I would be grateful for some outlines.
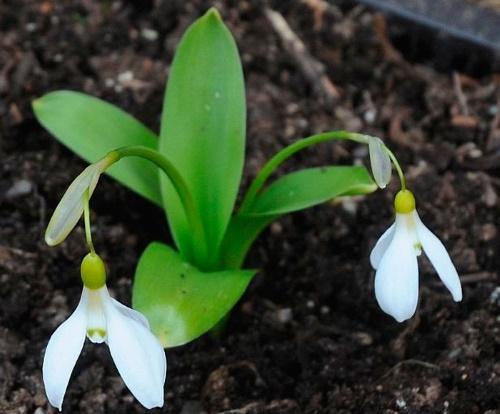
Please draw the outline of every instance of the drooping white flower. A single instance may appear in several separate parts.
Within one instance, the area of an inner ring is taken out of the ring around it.
[[[376,298],[382,310],[392,316],[399,322],[409,319],[414,315],[418,301],[419,279],[417,258],[423,249],[444,284],[452,295],[453,299],[457,302],[462,301],[462,291],[459,276],[443,244],[421,221],[415,207],[415,200],[413,194],[407,190],[401,190],[395,198],[396,222],[384,232],[377,242],[370,255],[370,263],[376,271],[375,280],[375,292]]]
[[[89,253],[82,263],[82,278],[85,284],[79,304],[75,311],[52,335],[47,346],[43,363],[43,379],[47,395],[51,404],[61,410],[64,396],[74,367],[83,347],[86,336],[94,343],[106,342],[119,373],[132,393],[145,408],[162,407],[164,402],[164,384],[166,377],[166,359],[164,350],[157,338],[151,333],[147,319],[140,313],[121,304],[110,296],[105,283],[104,263],[95,253]]]
[[[101,174],[117,159],[111,154],[97,162],[90,165],[83,170],[74,180],[70,185],[61,199],[54,212],[50,220],[45,233],[45,241],[50,246],[54,246],[62,242],[68,235],[75,226],[83,213],[84,205],[84,196],[88,191],[88,197],[90,198],[95,189]]]

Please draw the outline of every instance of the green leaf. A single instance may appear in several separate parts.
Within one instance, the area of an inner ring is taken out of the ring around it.
[[[81,93],[69,91],[57,91],[45,95],[33,102],[33,110],[39,122],[61,142],[88,162],[95,162],[104,156],[108,152],[119,147],[130,145],[141,145],[156,149],[157,145],[157,138],[154,133],[130,115],[117,107],[97,98]],[[106,172],[126,186],[152,202],[161,206],[161,198],[157,168],[148,161],[137,158],[128,158],[122,160],[111,167]]]
[[[231,270],[206,273],[199,270],[183,260],[176,251],[164,244],[157,242],[153,242],[146,248],[139,261],[136,271],[133,289],[133,307],[145,315],[150,323],[152,330],[165,347],[179,346],[191,341],[209,330],[229,312],[244,292],[255,273],[253,270]]]
[[[339,196],[365,194],[375,191],[377,187],[366,168],[361,166],[330,166],[305,169],[285,175],[274,182],[260,194],[256,198],[247,214],[252,215],[280,215],[304,209],[324,202]]]
[[[215,9],[211,9],[188,29],[178,47],[169,76],[163,110],[159,148],[161,152],[172,160],[185,178],[199,208],[206,234],[209,256],[213,257],[222,239],[231,216],[241,179],[244,157],[246,112],[243,74],[238,52],[234,40]],[[191,235],[188,229],[184,212],[177,195],[169,182],[162,177],[162,188],[164,203],[173,235],[183,255],[199,266],[206,266],[190,254],[189,249]]]
[[[220,251],[219,264],[221,268],[230,269],[239,269],[242,265],[248,251],[255,240],[266,227],[281,216],[276,215],[260,216],[248,216],[239,214],[232,217],[221,246]]]
[[[237,268],[241,266],[250,247],[259,234],[271,223],[284,214],[308,208],[339,196],[366,194],[375,191],[377,187],[365,167],[351,166],[335,166],[305,169],[285,175],[274,182],[258,196],[245,214],[238,214],[232,217],[220,250],[219,262],[222,267],[229,268]]]

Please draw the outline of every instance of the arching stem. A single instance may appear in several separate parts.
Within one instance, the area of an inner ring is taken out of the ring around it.
[[[181,174],[171,161],[157,151],[143,146],[127,146],[112,151],[106,156],[116,158],[113,162],[117,162],[122,158],[132,156],[143,158],[153,163],[162,170],[169,179],[178,195],[184,209],[189,226],[193,234],[192,241],[197,244],[191,248],[196,248],[196,251],[200,251],[200,247],[202,247],[200,260],[207,263],[208,257],[208,248],[205,230],[204,226],[193,196]]]
[[[333,140],[350,140],[360,143],[367,144],[371,137],[356,133],[341,130],[314,135],[301,139],[284,148],[275,155],[265,164],[251,184],[242,202],[239,212],[244,213],[250,208],[255,198],[271,174],[285,161],[294,154],[301,150],[322,142]]]
[[[398,161],[393,153],[388,147],[384,145],[384,148],[389,156],[398,174],[400,181],[402,191],[406,189],[406,179],[402,169]]]

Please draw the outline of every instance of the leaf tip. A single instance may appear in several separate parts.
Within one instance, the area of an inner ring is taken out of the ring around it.
[[[208,20],[212,20],[214,21],[221,22],[222,20],[221,16],[219,12],[215,7],[212,7],[205,13],[204,18],[206,18]]]
[[[35,114],[41,109],[42,103],[42,98],[35,98],[31,103],[32,108]]]

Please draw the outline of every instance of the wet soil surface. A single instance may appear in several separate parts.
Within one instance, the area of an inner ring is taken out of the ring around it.
[[[245,184],[278,148],[310,133],[341,128],[382,136],[404,164],[424,222],[443,239],[463,279],[464,301],[456,305],[426,260],[421,258],[421,298],[416,318],[399,325],[377,308],[373,290],[373,273],[368,260],[371,246],[392,221],[391,200],[398,186],[395,178],[389,188],[368,197],[328,204],[283,218],[263,234],[249,255],[246,265],[262,269],[231,315],[226,333],[218,340],[206,336],[182,348],[167,350],[169,364],[165,408],[153,412],[176,413],[493,413],[500,413],[500,361],[499,206],[500,77],[486,73],[472,78],[450,70],[437,72],[430,62],[407,58],[404,43],[396,51],[389,35],[393,27],[372,11],[348,2],[327,3],[321,0],[292,1],[267,4],[282,14],[314,59],[323,65],[327,79],[321,82],[304,72],[303,62],[286,49],[260,2],[215,1],[237,40],[245,69],[248,101],[248,141]],[[61,247],[47,248],[41,237],[48,218],[69,183],[86,164],[54,140],[33,118],[29,102],[49,91],[63,88],[84,91],[115,103],[158,131],[163,88],[175,46],[186,27],[212,4],[208,1],[74,2],[8,0],[0,5],[0,413],[54,413],[45,396],[41,376],[42,356],[50,334],[74,310],[82,289],[77,267],[85,252],[83,232],[79,227]],[[171,241],[162,212],[106,177],[92,199],[95,244],[111,268],[110,289],[119,300],[129,305],[134,265],[145,246],[152,240]],[[105,347],[86,344],[75,370],[63,405],[66,413],[145,413],[124,386]],[[367,162],[367,150],[351,145],[325,144],[300,155],[284,167],[289,170],[307,166]]]

